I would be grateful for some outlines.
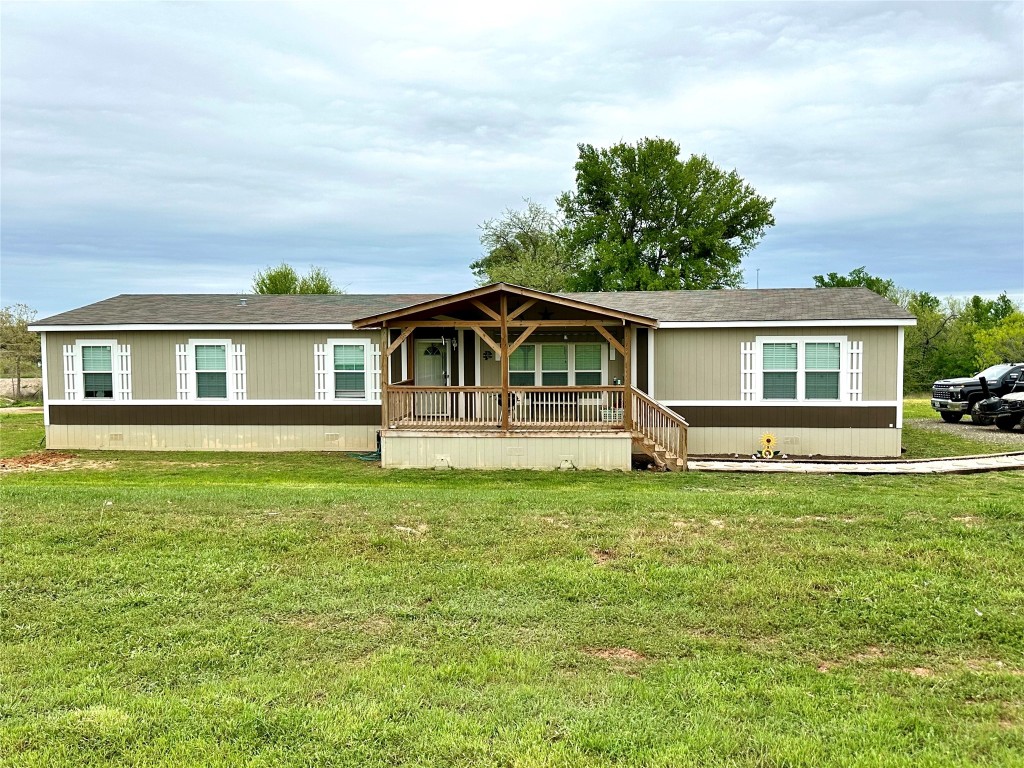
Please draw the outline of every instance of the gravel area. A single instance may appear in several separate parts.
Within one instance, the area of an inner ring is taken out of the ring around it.
[[[965,418],[962,422],[953,424],[947,423],[933,419],[905,419],[905,425],[936,432],[951,434],[970,439],[995,445],[1007,446],[1006,450],[1024,450],[1024,430],[1019,426],[1010,432],[1001,431],[995,426],[979,426],[972,423],[969,419]]]

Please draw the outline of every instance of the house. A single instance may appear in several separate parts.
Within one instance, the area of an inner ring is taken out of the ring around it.
[[[758,450],[763,433],[773,433],[779,449],[791,455],[897,457],[901,449],[904,328],[915,323],[912,314],[864,288],[837,288],[552,294],[501,283],[449,295],[122,295],[38,321],[31,327],[42,334],[46,446],[57,449],[374,451],[380,435],[384,467],[590,467],[628,469],[635,451],[671,468],[685,467],[685,455],[750,454]]]

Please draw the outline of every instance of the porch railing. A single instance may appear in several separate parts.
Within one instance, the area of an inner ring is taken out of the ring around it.
[[[399,429],[463,429],[470,428],[493,429],[501,424],[503,406],[508,408],[510,429],[563,430],[610,430],[623,428],[624,388],[620,386],[544,387],[509,387],[508,405],[503,403],[501,387],[433,387],[393,385],[388,390],[388,427]]]
[[[685,419],[639,390],[632,388],[632,406],[633,430],[683,461],[684,467],[687,456],[687,433],[688,425]]]

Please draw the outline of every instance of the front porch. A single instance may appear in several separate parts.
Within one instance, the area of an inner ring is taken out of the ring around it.
[[[383,464],[389,466],[551,467],[564,465],[626,469],[634,447],[671,469],[685,467],[685,422],[634,387],[633,329],[656,327],[657,320],[559,296],[501,283],[356,321],[354,328],[380,328],[381,427]]]

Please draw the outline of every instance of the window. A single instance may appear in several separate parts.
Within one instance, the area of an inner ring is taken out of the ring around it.
[[[334,382],[336,398],[366,398],[366,371],[365,346],[361,344],[344,344],[340,343],[334,345]]]
[[[593,386],[602,384],[602,345],[598,343],[589,343],[583,344],[579,343],[574,345],[574,362],[575,382],[576,386]]]
[[[536,360],[536,346],[531,344],[523,344],[509,355],[509,385],[514,386],[533,386],[535,382]]]
[[[569,382],[568,353],[568,346],[563,344],[543,344],[542,348],[542,386],[568,386]]]
[[[859,375],[859,362],[852,368],[843,368],[844,355],[852,349],[859,350],[858,342],[848,343],[845,337],[810,337],[806,338],[758,337],[756,343],[759,367],[754,369],[753,346],[751,344],[750,365],[756,372],[751,388],[743,391],[751,393],[748,399],[796,401],[835,401],[852,398],[857,394],[850,389],[850,374],[844,379],[844,370],[848,375],[852,371]],[[753,386],[760,387],[754,398]]]
[[[226,344],[196,344],[194,348],[196,379],[196,398],[227,398],[227,357]]]
[[[90,339],[77,339],[73,344],[63,344],[64,398],[68,400],[130,400],[132,396],[131,355],[130,345],[120,344],[114,339]]]
[[[83,388],[83,396],[87,399],[98,398],[113,399],[114,392],[112,346],[105,345],[84,345],[80,347],[81,352]]]
[[[763,347],[763,399],[797,399],[797,372],[798,352],[796,343],[765,343]]]
[[[177,385],[177,399],[182,400],[212,400],[239,401],[247,399],[246,353],[244,344],[233,343],[231,339],[190,339],[186,344],[177,344],[175,348]]]
[[[836,400],[840,399],[840,365],[841,355],[840,344],[836,342],[809,342],[804,345],[805,379],[805,399]]]

